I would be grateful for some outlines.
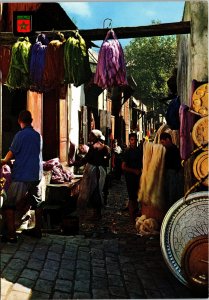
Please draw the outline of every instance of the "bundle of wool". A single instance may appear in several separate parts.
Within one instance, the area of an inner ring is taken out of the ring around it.
[[[48,45],[46,51],[45,62],[45,66],[43,76],[43,91],[47,91],[60,87],[60,85],[64,83],[64,64],[63,60],[64,52],[64,42],[59,40],[52,40]]]
[[[160,143],[160,137],[161,133],[166,132],[170,134],[172,139],[172,141],[178,148],[179,146],[179,130],[173,130],[167,125],[169,124],[165,124],[161,125],[156,134],[153,142],[158,144]]]
[[[152,155],[152,143],[150,143],[146,141],[143,145],[143,166],[142,173],[140,179],[140,186],[138,194],[138,199],[143,202],[146,198],[147,190],[147,183],[146,185],[147,180],[149,163],[151,161]]]
[[[19,37],[17,41],[12,47],[12,52],[9,70],[8,75],[6,82],[6,87],[7,85],[9,89],[29,89],[30,84],[29,79],[29,62],[30,56],[31,44],[28,37]]]
[[[104,89],[109,87],[118,86],[122,86],[127,85],[126,69],[124,55],[122,47],[115,34],[111,28],[108,32],[104,41],[103,42],[99,52],[98,61],[96,72],[94,79],[94,83],[100,87]],[[113,39],[108,41],[109,36],[112,35]]]
[[[85,41],[80,34],[79,34],[77,30],[73,35],[68,38],[65,44],[64,49],[64,80],[66,84],[71,83],[75,85],[77,87],[86,82],[90,80],[91,75],[92,75],[89,62],[89,58],[87,49]]]
[[[146,218],[146,215],[142,215],[142,216],[136,218],[136,222],[135,225],[137,232],[140,232],[140,228]]]
[[[47,46],[49,43],[49,41],[45,35],[46,34],[40,34],[37,36],[36,43],[32,46],[31,51],[30,70],[30,77],[31,81],[30,90],[38,92],[42,92],[43,90],[43,74],[45,66],[45,59]]]
[[[7,46],[0,47],[0,69],[2,73],[2,77],[1,79],[3,84],[7,82],[6,81],[8,75],[10,63],[11,59],[12,49],[9,45]]]
[[[140,186],[138,196],[139,201],[143,202],[152,206],[164,209],[165,206],[164,183],[163,177],[164,173],[164,159],[166,150],[165,147],[160,144],[154,144],[150,142],[145,142],[143,148],[143,165],[142,174],[140,180]]]
[[[136,221],[136,227],[137,233],[143,236],[144,235],[154,235],[159,234],[159,225],[157,221],[155,219],[151,218],[146,218],[146,215],[142,215],[142,216],[137,218]]]

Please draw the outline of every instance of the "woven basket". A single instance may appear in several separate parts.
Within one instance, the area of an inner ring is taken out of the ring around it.
[[[208,117],[202,117],[194,124],[192,132],[192,137],[194,142],[198,147],[204,145],[205,145],[209,142],[208,129],[208,121],[209,121]]]
[[[208,83],[206,84],[204,84],[198,87],[193,94],[192,99],[192,108],[195,112],[199,113],[202,117],[208,115]]]
[[[204,151],[196,157],[193,164],[193,172],[195,177],[199,180],[200,180],[206,176],[207,176],[208,172],[209,172],[208,167],[208,151]],[[209,186],[209,177],[202,182],[203,185],[208,186]]]

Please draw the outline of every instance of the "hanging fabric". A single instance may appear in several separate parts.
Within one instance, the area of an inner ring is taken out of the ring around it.
[[[9,69],[11,58],[11,56],[12,50],[10,46],[0,46],[0,69],[2,72],[2,81],[3,85],[5,83],[8,76]]]
[[[181,103],[179,111],[180,121],[180,127],[179,131],[180,141],[180,148],[179,146],[181,158],[183,160],[187,160],[190,156],[191,151],[192,153],[193,147],[193,143],[191,134],[194,122],[195,119],[193,114],[189,111],[189,107],[186,105]]]
[[[168,106],[167,111],[165,116],[167,123],[172,130],[179,130],[180,126],[179,110],[180,106],[180,100],[179,96],[176,96],[176,97],[172,99]]]
[[[82,138],[84,139],[84,143],[87,144],[88,140],[88,107],[86,106],[82,106],[81,109],[81,116],[82,122],[81,126]]]
[[[75,87],[77,87],[84,83],[89,81],[91,77],[91,71],[89,61],[88,53],[85,41],[80,34],[79,34],[77,30],[73,35],[69,37],[65,44],[64,49],[64,63],[65,79],[65,83],[70,83],[74,84]]]
[[[45,66],[43,76],[43,88],[45,92],[54,89],[58,87],[64,83],[64,64],[63,60],[64,52],[64,41],[65,43],[64,35],[58,33],[57,38],[57,39],[51,41],[48,45],[46,51],[45,62]]]
[[[30,56],[31,44],[28,37],[19,37],[17,41],[12,47],[12,52],[9,70],[8,75],[6,82],[6,86],[11,89],[28,89],[30,84],[29,83],[29,62]]]
[[[126,69],[124,55],[122,47],[115,34],[111,28],[108,32],[104,41],[103,42],[99,52],[98,61],[96,72],[94,79],[94,83],[103,88],[104,89],[109,87],[120,86],[128,85],[126,73]],[[113,40],[108,40],[112,34]]]
[[[32,46],[31,51],[30,70],[30,79],[31,81],[30,90],[38,92],[42,92],[43,90],[43,76],[45,65],[45,59],[47,46],[49,43],[49,41],[45,34],[40,34],[37,36],[36,43]]]

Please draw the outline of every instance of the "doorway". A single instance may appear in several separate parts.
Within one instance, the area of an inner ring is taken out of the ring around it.
[[[11,144],[14,136],[20,129],[20,127],[18,123],[18,116],[21,110],[25,110],[27,105],[27,91],[25,90],[9,90],[7,86],[3,85],[2,86],[2,157],[4,157],[8,151]]]

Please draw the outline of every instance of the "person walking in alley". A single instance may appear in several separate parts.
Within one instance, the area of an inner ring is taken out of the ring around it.
[[[135,133],[130,133],[129,136],[129,147],[125,149],[125,151],[122,160],[122,170],[124,171],[127,189],[129,198],[128,207],[131,220],[134,223],[138,213],[139,213],[138,202],[138,194],[140,178],[142,170],[142,165],[143,153],[141,148],[137,146],[137,134]]]
[[[176,145],[172,143],[172,138],[170,134],[166,132],[162,132],[160,136],[160,143],[166,148],[165,159],[165,180],[164,184],[165,188],[166,204],[166,209],[169,209],[177,200],[181,198],[184,194],[183,185],[184,187],[183,173],[183,169],[181,165],[181,161],[180,152]]]
[[[87,155],[79,161],[72,164],[77,166],[86,165],[84,171],[82,181],[81,181],[79,194],[77,202],[77,209],[79,216],[79,222],[80,224],[84,223],[84,219],[86,214],[86,208],[88,207],[93,209],[94,213],[94,219],[96,220],[101,218],[101,210],[103,203],[103,190],[105,182],[106,176],[106,170],[109,165],[110,154],[111,152],[109,147],[105,143],[105,138],[100,130],[95,129],[90,132],[89,138],[89,149]]]
[[[40,134],[32,128],[32,117],[30,111],[25,110],[20,112],[18,120],[21,129],[14,137],[11,145],[4,159],[1,159],[1,165],[3,165],[14,159],[14,163],[12,166],[12,181],[7,192],[7,197],[2,206],[4,227],[2,234],[2,242],[7,242],[7,241],[15,243],[17,240],[16,234],[15,217],[16,214],[20,214],[24,215],[26,211],[23,212],[23,207],[35,209],[35,227],[31,229],[27,230],[27,234],[41,239],[41,230],[42,210],[40,206],[41,202],[42,202],[40,182],[42,177],[42,138]]]
[[[122,174],[121,165],[121,160],[122,150],[121,148],[118,144],[118,140],[116,139],[113,140],[112,149],[112,166],[114,177],[115,179],[120,180],[121,178],[121,172]]]

